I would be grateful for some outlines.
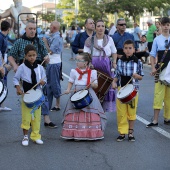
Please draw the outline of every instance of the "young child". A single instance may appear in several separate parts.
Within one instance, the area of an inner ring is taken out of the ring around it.
[[[104,137],[104,133],[106,122],[106,116],[100,103],[93,89],[93,88],[97,88],[98,85],[97,80],[97,71],[95,70],[90,70],[88,66],[88,65],[90,61],[90,57],[88,53],[82,53],[77,56],[76,57],[77,68],[71,70],[70,75],[68,86],[66,91],[64,93],[69,94],[74,83],[74,86],[75,84],[74,91],[78,91],[84,89],[88,86],[89,88],[88,90],[93,99],[93,100],[90,105],[86,106],[85,108],[79,109],[75,109],[72,104],[69,98],[64,113],[63,127],[61,135],[61,137],[66,139],[85,140],[94,140],[103,139]]]
[[[146,36],[144,35],[142,35],[141,39],[141,43],[140,41],[138,51],[143,55],[141,56],[146,58],[145,59],[144,63],[147,63],[147,58],[148,60],[149,54],[147,44],[148,44],[146,40]],[[142,57],[141,60],[143,60]]]
[[[14,84],[18,95],[22,95],[32,88],[35,85],[39,82],[40,85],[44,85],[46,83],[44,77],[46,77],[45,72],[42,66],[37,64],[35,61],[36,61],[37,53],[35,47],[32,45],[30,44],[26,46],[24,50],[25,55],[25,59],[24,63],[19,66],[15,75],[13,79]],[[34,115],[34,120],[32,120],[32,116],[30,113],[32,109],[28,108],[24,102],[23,100],[22,103],[21,107],[22,115],[22,122],[21,127],[23,130],[24,137],[22,141],[22,145],[24,146],[28,146],[29,142],[28,133],[29,128],[30,130],[30,124],[31,122],[32,130],[30,137],[35,143],[39,144],[43,144],[43,141],[41,140],[40,129],[41,111],[41,107],[40,107],[35,111]],[[21,89],[20,84],[19,86],[20,80],[22,80],[23,92]],[[36,88],[40,88],[39,84]]]
[[[118,90],[129,82],[132,76],[134,79],[134,81],[131,81],[137,90],[139,89],[139,80],[142,80],[142,76],[144,75],[143,70],[142,71],[143,67],[141,60],[137,60],[139,59],[133,54],[135,51],[134,44],[132,40],[128,40],[124,42],[124,45],[123,50],[125,54],[122,58],[118,60],[117,67],[115,71],[115,77],[113,81],[112,87],[115,89],[117,86],[117,81],[119,81],[120,87],[118,87]],[[117,99],[116,98],[117,114],[118,131],[120,134],[117,139],[118,142],[123,141],[125,138],[125,134],[128,134],[128,140],[131,141],[135,141],[135,138],[133,134],[134,128],[134,123],[136,119],[136,115],[138,100],[138,93],[137,95],[133,101],[129,104],[124,104],[122,103]],[[137,63],[136,72],[135,74],[134,70],[134,65],[136,65]]]

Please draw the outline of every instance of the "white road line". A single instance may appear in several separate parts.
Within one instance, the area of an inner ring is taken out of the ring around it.
[[[164,136],[170,139],[170,133],[168,133],[168,132],[164,130],[159,127],[152,127],[152,129],[153,129]],[[143,118],[137,115],[137,120],[141,122],[146,125],[150,123],[151,122],[149,122]],[[67,78],[68,78],[70,77],[66,74],[62,72],[62,75],[66,77]]]
[[[164,130],[159,127],[152,127],[152,129],[153,129],[164,136],[170,139],[170,133],[168,133],[168,132]],[[137,120],[141,122],[146,125],[150,123],[151,122],[149,122],[141,117],[137,115]]]

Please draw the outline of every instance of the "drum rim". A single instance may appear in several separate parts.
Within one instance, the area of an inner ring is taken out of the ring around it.
[[[5,86],[3,82],[0,80],[0,84],[1,82],[3,86],[2,88],[2,92],[1,90],[0,96],[3,94]]]
[[[81,90],[76,91],[76,93],[75,93],[70,97],[70,101],[73,102],[77,102],[82,100],[84,98],[78,99],[80,100],[73,101],[71,100],[72,96],[78,92],[82,91],[83,89]],[[85,90],[83,90],[88,92],[84,97],[86,97],[89,93],[89,90],[85,89]]]
[[[38,99],[30,102],[26,102],[24,101],[24,97],[23,98],[24,103],[26,103],[26,104],[32,104],[32,103],[35,103],[36,101],[39,101],[43,97],[43,92],[40,89],[35,89],[40,91],[42,95]],[[29,92],[29,91],[28,92]],[[25,96],[25,95],[24,95]]]
[[[91,97],[91,103],[90,101],[89,105],[83,106],[84,107],[76,108],[74,105],[74,109],[82,109],[90,105],[93,101],[93,99],[90,93],[89,92],[90,99]],[[73,104],[75,103],[73,102],[72,102]]]
[[[1,105],[3,103],[6,98],[8,94],[8,89],[5,85],[4,87],[4,92],[6,89],[6,93],[4,98],[0,103]],[[1,93],[1,95],[2,95],[2,94]]]
[[[120,90],[117,92],[117,97],[118,99],[123,99],[127,97],[130,93],[123,97],[124,98],[119,98],[118,95],[118,94]],[[131,85],[133,86],[133,92],[134,90],[137,91],[137,89],[132,85],[134,84],[129,84],[126,86]],[[122,86],[120,89],[123,88]]]

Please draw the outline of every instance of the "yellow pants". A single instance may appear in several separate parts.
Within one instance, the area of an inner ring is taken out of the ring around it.
[[[21,108],[22,114],[22,121],[21,128],[27,130],[31,129],[30,128],[30,122],[31,124],[32,131],[30,137],[33,141],[34,141],[38,139],[41,139],[41,135],[39,134],[40,130],[40,126],[41,114],[41,107],[35,111],[34,116],[35,114],[34,119],[33,121],[32,119],[32,115],[30,113],[32,109],[28,108],[22,100]]]
[[[153,108],[156,109],[162,109],[163,107],[163,101],[164,103],[164,115],[163,115],[165,119],[170,120],[170,87],[166,86],[165,85],[160,83],[160,82],[156,83],[155,82],[154,97],[154,101]]]
[[[132,107],[128,104],[124,104],[119,101],[121,100],[116,99],[117,114],[117,118],[118,132],[121,134],[128,134],[129,126],[129,120],[136,120],[136,114],[138,102],[138,93],[135,98],[132,102],[133,102],[134,108],[130,108]]]

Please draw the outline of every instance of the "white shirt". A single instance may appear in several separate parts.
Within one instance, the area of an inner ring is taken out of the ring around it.
[[[147,47],[147,42],[143,43],[139,43],[138,46],[139,44],[139,50],[141,51],[145,51]]]
[[[117,53],[117,50],[114,43],[112,38],[110,37],[109,36],[109,41],[107,45],[104,47],[104,51],[105,51],[107,57],[109,57],[113,54]],[[101,53],[100,51],[93,47],[93,56],[101,56],[99,55],[104,56],[103,52]],[[91,48],[86,46],[84,46],[84,52],[86,52],[90,54],[91,54]],[[103,39],[99,39],[98,41],[97,39],[98,46],[102,47],[103,41]]]
[[[82,75],[82,79],[80,80],[78,80],[78,79],[80,75],[75,69],[72,69],[70,73],[70,76],[68,81],[75,84],[76,85],[87,85],[87,78],[88,74],[86,74]],[[92,70],[91,73],[90,83],[91,82],[98,84],[96,83],[98,83],[97,78],[97,71],[96,70]],[[81,68],[81,71],[85,71],[85,69],[82,70]]]

